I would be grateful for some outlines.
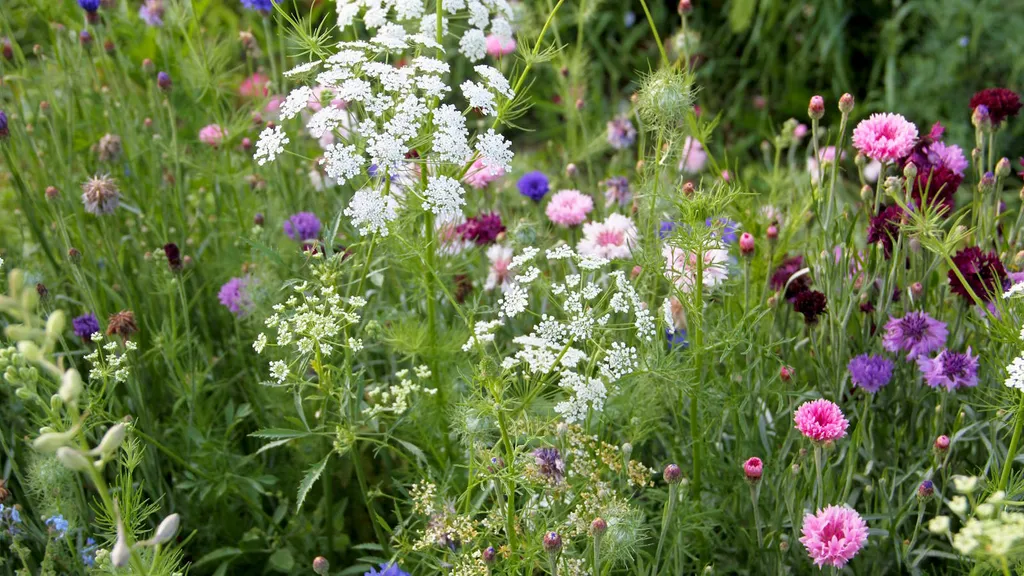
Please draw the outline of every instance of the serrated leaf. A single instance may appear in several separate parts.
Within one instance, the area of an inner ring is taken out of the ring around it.
[[[256,454],[264,453],[263,452],[283,445],[289,442],[295,438],[283,438],[271,442],[262,446],[257,450]]]
[[[309,469],[299,486],[297,496],[296,511],[300,510],[309,491],[323,472],[332,454],[328,453],[322,460]]]
[[[292,439],[311,435],[306,431],[278,428],[272,428],[268,429],[262,429],[252,433],[248,436],[273,440],[284,439]]]

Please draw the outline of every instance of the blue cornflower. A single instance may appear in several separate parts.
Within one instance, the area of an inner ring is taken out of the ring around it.
[[[379,570],[371,568],[368,572],[364,573],[364,576],[410,576],[410,574],[402,570],[395,564],[391,563],[381,564]]]
[[[73,325],[74,333],[80,338],[88,341],[93,333],[100,332],[100,324],[94,313],[87,313],[73,319]]]
[[[242,5],[246,8],[252,10],[265,12],[269,12],[273,10],[273,6],[276,2],[272,0],[241,0]]]
[[[9,134],[8,122],[8,118],[6,114],[3,110],[0,110],[0,138],[6,138]]]
[[[685,349],[689,347],[689,343],[687,339],[687,333],[685,329],[674,330],[670,329],[665,329],[666,337],[670,351],[674,349]]]
[[[79,6],[88,13],[93,14],[99,9],[100,5],[100,0],[78,0]]]
[[[728,245],[734,243],[737,238],[737,232],[739,229],[739,225],[735,222],[727,218],[717,218],[713,220],[712,218],[707,218],[705,223],[707,227],[722,228],[722,241]]]
[[[662,221],[660,225],[659,234],[659,238],[664,239],[671,235],[672,231],[677,227],[677,223],[670,221]]]
[[[69,527],[69,523],[67,521],[62,515],[58,514],[49,518],[44,523],[53,530],[57,538],[63,538],[65,535]]]
[[[539,202],[550,190],[549,180],[543,172],[537,171],[533,171],[523,175],[518,181],[517,184],[520,194],[529,198],[535,202]]]

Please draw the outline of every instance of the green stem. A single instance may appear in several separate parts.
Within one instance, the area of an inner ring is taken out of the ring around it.
[[[662,64],[667,67],[670,66],[670,62],[650,11],[645,0],[640,0],[642,6],[648,22],[657,44],[661,58]]]
[[[820,444],[815,444],[814,449],[814,458],[816,473],[816,499],[817,509],[821,509],[823,505],[823,495],[824,487],[822,477],[822,448]]]
[[[663,513],[662,526],[651,574],[654,576],[658,574],[658,568],[663,548],[664,543],[671,520],[677,496],[677,488],[678,484],[674,483],[669,485],[669,497],[663,508]]]
[[[1022,395],[1016,413],[1015,418],[1016,422],[1007,455],[997,488],[999,490],[1005,490],[1009,479],[1012,468],[1012,464],[1015,458],[1024,426],[1024,395]]]

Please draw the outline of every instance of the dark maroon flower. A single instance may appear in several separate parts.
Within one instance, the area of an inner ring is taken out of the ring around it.
[[[123,310],[110,316],[108,320],[108,326],[106,332],[108,336],[118,335],[125,341],[133,334],[138,331],[138,329],[133,312],[128,310]]]
[[[952,259],[956,269],[948,271],[948,276],[952,292],[959,295],[969,302],[973,302],[970,294],[956,272],[958,270],[976,296],[983,302],[989,302],[993,296],[1001,293],[1002,284],[1007,275],[1005,268],[994,252],[983,252],[979,247],[969,247],[957,252]]]
[[[179,247],[174,243],[166,243],[163,248],[169,266],[172,271],[176,272],[182,270],[182,264]]]
[[[919,206],[925,203],[929,206],[936,209],[944,209],[944,215],[950,215],[954,208],[954,194],[963,181],[963,176],[945,166],[934,166],[924,170],[919,169],[912,188],[912,197]]]
[[[890,259],[892,255],[893,246],[899,235],[900,225],[903,215],[903,209],[897,205],[891,205],[893,206],[883,207],[876,216],[872,218],[869,227],[867,241],[870,243],[882,243],[883,251],[886,259]]]
[[[826,312],[827,306],[827,299],[825,295],[818,291],[805,290],[798,295],[794,303],[794,309],[803,315],[806,324],[813,325],[818,321],[818,317]]]
[[[970,100],[970,107],[972,111],[981,104],[987,107],[993,126],[998,126],[1007,118],[1016,116],[1022,107],[1019,95],[1011,90],[1003,88],[987,88],[974,94]]]
[[[492,212],[468,218],[466,222],[460,225],[456,228],[456,232],[465,240],[474,242],[477,246],[483,246],[493,244],[496,240],[499,234],[505,232],[506,228],[502,223],[500,215],[496,212]]]
[[[797,272],[804,267],[804,261],[802,256],[793,256],[783,260],[773,273],[770,279],[770,285],[772,289],[777,291],[785,288],[785,298],[792,303],[800,293],[808,290],[812,282],[808,274],[804,274],[790,282],[790,278]]]

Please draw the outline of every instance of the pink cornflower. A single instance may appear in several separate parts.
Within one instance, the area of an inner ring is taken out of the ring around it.
[[[876,113],[859,123],[853,132],[852,141],[855,147],[867,157],[884,163],[897,161],[909,155],[913,149],[918,139],[918,131],[915,125],[907,120],[901,115],[889,113]]]
[[[584,222],[587,216],[594,208],[593,198],[574,189],[561,190],[552,196],[545,210],[546,214],[551,221],[559,226],[566,227],[576,226]]]
[[[819,568],[829,565],[838,568],[845,566],[863,547],[868,537],[868,528],[866,523],[855,510],[846,506],[836,506],[832,505],[820,510],[815,514],[805,514],[800,541],[807,549],[809,556]]]
[[[217,147],[222,144],[227,134],[218,124],[211,124],[202,128],[199,132],[199,141],[212,147]]]
[[[498,58],[515,52],[517,45],[515,39],[503,37],[491,34],[486,37],[486,52],[490,57]]]
[[[268,90],[269,78],[265,75],[257,72],[243,80],[239,87],[239,94],[244,98],[254,98],[267,96]]]
[[[803,403],[795,412],[794,419],[797,429],[806,437],[816,443],[824,443],[837,440],[845,436],[849,423],[838,406],[833,402],[823,399]]]
[[[694,174],[701,172],[704,168],[707,161],[707,154],[700,142],[688,136],[684,141],[679,166],[679,170],[687,173]]]
[[[505,175],[504,169],[500,167],[488,167],[484,165],[482,159],[477,158],[466,173],[462,180],[475,189],[481,189],[485,188],[491,183],[499,179]]]
[[[970,346],[965,353],[953,352],[947,349],[943,350],[934,358],[918,357],[917,361],[925,383],[932,388],[943,387],[950,392],[961,388],[978,386],[977,372],[979,364],[977,356],[972,356]]]
[[[665,245],[663,252],[666,262],[665,276],[676,284],[681,291],[688,293],[692,290],[696,280],[698,258],[697,254],[675,247]],[[728,276],[728,251],[723,249],[710,249],[703,252],[702,282],[703,288],[710,289],[724,282]]]
[[[484,287],[485,290],[492,290],[499,287],[503,290],[507,287],[508,283],[511,278],[508,268],[513,257],[513,248],[495,244],[488,248],[486,255],[490,261],[490,269]]]
[[[631,247],[636,243],[637,229],[631,220],[627,217],[613,212],[604,222],[590,222],[583,225],[584,238],[579,242],[577,249],[581,255],[598,256],[610,260],[631,257]]]
[[[761,459],[757,457],[752,457],[745,461],[743,467],[745,475],[748,481],[755,482],[761,480],[763,469],[763,463]]]

